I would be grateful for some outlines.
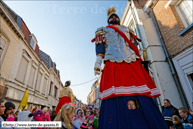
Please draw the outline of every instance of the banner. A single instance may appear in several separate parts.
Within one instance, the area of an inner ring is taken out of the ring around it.
[[[28,101],[28,87],[25,92],[21,102],[18,108],[19,109],[21,109],[21,111],[24,111]]]

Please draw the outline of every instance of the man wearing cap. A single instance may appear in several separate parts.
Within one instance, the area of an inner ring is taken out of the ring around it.
[[[58,114],[61,108],[64,104],[72,102],[73,104],[74,98],[74,97],[72,89],[69,87],[71,83],[71,81],[66,81],[65,85],[61,92],[60,91],[59,99],[60,99],[58,104],[56,108],[56,113]]]
[[[139,40],[136,35],[134,35],[130,29],[124,26],[120,25],[120,19],[116,12],[116,7],[110,7],[107,11],[107,20],[108,26],[98,28],[95,34],[95,38],[91,41],[94,42],[95,40],[96,48],[96,61],[94,67],[94,71],[95,75],[102,73],[101,77],[100,86],[99,97],[102,101],[101,106],[99,124],[99,129],[118,129],[122,128],[127,129],[139,128],[148,129],[166,129],[167,127],[159,110],[152,97],[156,97],[161,96],[156,86],[151,78],[147,72],[141,64],[142,60],[138,50],[134,41]],[[139,105],[139,109],[133,110],[128,110],[127,103],[128,100],[138,101]],[[103,71],[101,68],[102,62],[104,61],[105,65]]]

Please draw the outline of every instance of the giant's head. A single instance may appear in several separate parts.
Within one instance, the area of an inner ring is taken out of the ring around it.
[[[108,7],[107,14],[108,19],[107,17],[107,23],[110,24],[116,25],[116,24],[120,25],[120,19],[118,15],[116,13],[116,8],[114,7],[110,7],[109,9]]]
[[[65,87],[66,87],[70,86],[71,82],[72,81],[66,81],[65,83]]]

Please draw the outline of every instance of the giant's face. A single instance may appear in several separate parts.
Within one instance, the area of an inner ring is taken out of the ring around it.
[[[120,24],[120,20],[118,16],[116,14],[112,14],[109,18],[108,22],[110,23],[108,24]]]

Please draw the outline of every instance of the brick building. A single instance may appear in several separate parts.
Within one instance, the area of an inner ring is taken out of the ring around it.
[[[140,50],[145,49],[147,53],[147,58],[150,62],[150,66],[153,71],[153,78],[161,94],[158,100],[158,104],[163,105],[163,99],[167,98],[171,100],[172,104],[177,107],[185,106],[193,108],[192,104],[193,100],[193,89],[192,85],[193,77],[193,44],[193,37],[192,6],[192,1],[186,0],[178,0],[180,1],[172,0],[164,0],[166,1],[158,0],[129,0],[127,3],[121,19],[121,24],[129,27],[133,29],[138,37],[142,39],[142,43],[138,47]]]
[[[185,102],[187,106],[193,108],[193,9],[193,5],[192,1],[188,0],[181,0],[177,1],[173,0],[167,1],[163,1],[159,0],[161,1],[155,1],[157,2],[151,4],[149,8],[152,8],[158,27],[169,55],[169,57],[173,62],[176,72],[177,76],[178,76],[182,92],[182,95],[184,95]],[[153,17],[151,14],[149,16]]]

